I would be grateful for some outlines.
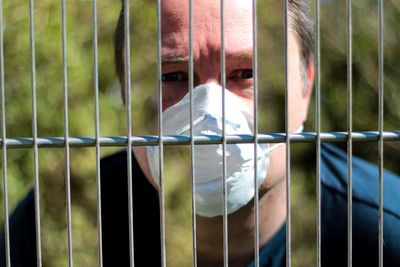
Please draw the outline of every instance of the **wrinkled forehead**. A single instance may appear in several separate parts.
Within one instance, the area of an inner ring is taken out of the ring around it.
[[[189,0],[161,0],[162,31],[162,35],[179,32],[189,32]],[[213,28],[207,30],[220,31],[221,13],[221,4],[219,0],[193,0],[193,25],[195,29],[206,27]],[[251,30],[252,26],[252,0],[226,0],[224,3],[225,29],[228,31],[234,28],[240,28],[244,29],[246,27]],[[220,29],[214,29],[213,27],[216,27]]]

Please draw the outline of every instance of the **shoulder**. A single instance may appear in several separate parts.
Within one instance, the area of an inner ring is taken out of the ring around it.
[[[129,248],[129,202],[131,201],[133,213],[134,229],[134,245],[135,265],[142,266],[160,266],[160,252],[159,211],[159,207],[158,194],[155,188],[150,184],[140,168],[132,152],[132,197],[129,199],[128,190],[128,170],[127,151],[123,150],[101,159],[101,196],[102,218],[103,260],[105,266],[129,266],[130,255]],[[152,251],[153,255],[150,259],[148,256],[148,251]]]
[[[345,266],[347,261],[347,186],[348,182],[347,167],[347,154],[333,145],[323,144],[321,151],[321,218],[322,250],[324,262],[329,261]],[[379,167],[357,157],[353,156],[352,165],[352,178],[353,242],[353,262],[355,266],[375,266],[378,260],[379,190]],[[384,200],[383,204],[384,220],[384,255],[385,266],[400,266],[400,257],[397,252],[400,251],[400,194],[398,194],[400,187],[400,177],[386,170],[383,175],[384,183]]]
[[[32,188],[16,207],[9,218],[10,248],[10,253],[12,266],[36,266],[36,250],[35,219],[34,192]],[[3,227],[0,240],[0,266],[5,266],[5,250],[4,227]]]
[[[127,161],[126,150],[123,150],[107,156],[101,159],[100,163],[101,187],[101,200],[103,208],[106,212],[115,210],[114,212],[125,208],[125,200],[127,197],[127,187],[128,183],[127,178]]]
[[[376,208],[379,208],[379,168],[375,165],[353,155],[352,164],[352,185],[353,201],[359,201]],[[343,151],[330,144],[323,144],[321,151],[321,181],[322,185],[340,193],[347,195],[347,183],[348,179],[347,170],[347,154]],[[400,187],[400,177],[390,171],[384,170],[383,176],[384,182],[384,211],[396,215],[400,215],[400,194],[398,194]]]
[[[114,198],[128,198],[128,170],[127,151],[124,149],[101,159],[100,165],[101,179],[101,190],[106,194],[104,197],[112,196]],[[133,152],[131,153],[132,188],[133,196],[139,203],[145,200],[158,203],[158,192],[148,180],[141,169]]]
[[[123,166],[126,166],[127,160],[126,150],[122,150],[107,156],[103,157],[100,161],[100,169],[102,173],[118,170]]]
[[[263,267],[282,267],[286,266],[286,222],[285,222],[278,231],[264,247],[260,249],[259,260],[259,265]],[[255,267],[255,261],[253,260],[247,267]]]

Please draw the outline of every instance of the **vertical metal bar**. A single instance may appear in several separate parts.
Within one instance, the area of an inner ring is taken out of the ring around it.
[[[41,234],[40,211],[40,202],[39,179],[39,168],[38,157],[37,122],[37,116],[36,93],[36,79],[35,56],[35,45],[34,22],[34,0],[29,0],[30,16],[30,41],[31,63],[31,79],[32,101],[32,126],[34,158],[34,174],[35,208],[35,218],[36,240],[36,248],[37,266],[40,267],[42,266],[41,241]]]
[[[190,104],[190,140],[191,162],[191,183],[192,189],[191,193],[192,209],[192,232],[193,262],[193,266],[196,267],[197,265],[197,248],[196,225],[196,216],[195,193],[196,188],[195,185],[195,167],[194,169],[195,161],[194,134],[193,123],[193,84],[194,80],[193,65],[193,0],[189,0],[189,82]]]
[[[2,136],[2,157],[3,179],[3,186],[4,216],[4,230],[5,234],[6,264],[7,267],[11,266],[10,259],[10,247],[9,224],[8,198],[7,165],[7,152],[6,131],[5,96],[4,71],[4,50],[3,27],[3,2],[4,1],[0,0],[0,75],[1,97],[1,114]]]
[[[97,197],[97,216],[98,238],[98,248],[99,266],[102,267],[103,265],[103,259],[102,236],[102,220],[101,197],[101,192],[100,169],[100,143],[99,139],[100,135],[99,114],[99,99],[98,90],[99,86],[98,81],[98,39],[97,16],[97,0],[93,0],[92,4],[93,28],[93,61],[94,72],[93,70],[94,78],[94,96],[95,112],[94,116],[95,124],[95,131],[96,153],[96,175]]]
[[[220,54],[221,60],[221,74],[222,96],[222,119],[223,123],[222,136],[223,163],[223,208],[223,258],[224,266],[227,267],[228,265],[228,224],[227,201],[226,178],[226,129],[225,124],[226,120],[225,115],[225,99],[226,77],[225,46],[224,23],[224,0],[221,0],[221,56]]]
[[[291,208],[290,201],[290,149],[289,126],[289,77],[288,79],[289,71],[288,43],[288,30],[289,24],[288,9],[288,0],[284,0],[284,21],[285,53],[285,131],[286,135],[285,139],[286,145],[286,206],[287,210],[286,219],[286,266],[291,266],[291,219],[290,212]]]
[[[384,148],[383,131],[383,126],[384,98],[384,74],[383,70],[384,66],[383,50],[383,15],[383,1],[379,0],[379,140],[379,154],[378,158],[379,166],[379,266],[382,267],[383,265],[383,202],[383,166],[384,162],[383,153]]]
[[[258,57],[257,34],[257,0],[253,0],[253,86],[254,94],[253,98],[254,128],[254,214],[254,226],[255,224],[254,233],[254,259],[255,267],[259,267],[259,207],[258,203],[259,199],[258,188],[257,176],[258,168],[257,160],[258,158],[257,154],[258,138]]]
[[[348,231],[348,267],[352,267],[352,0],[347,0],[347,129],[348,133],[347,146],[347,168],[348,176],[347,193]]]
[[[62,54],[63,88],[63,96],[64,118],[64,129],[65,151],[65,176],[66,196],[66,200],[67,208],[66,206],[67,219],[68,241],[68,254],[69,266],[73,267],[72,242],[71,214],[71,198],[70,175],[70,165],[69,140],[68,117],[68,88],[67,65],[67,59],[66,26],[66,11],[65,0],[61,0],[62,20]]]
[[[129,241],[130,263],[132,267],[134,266],[134,230],[133,213],[132,180],[132,139],[131,141],[132,133],[131,108],[131,91],[130,68],[130,13],[129,0],[124,0],[124,29],[125,51],[125,66],[124,71],[126,94],[126,105],[127,145],[127,168],[128,190],[128,206],[129,228]]]
[[[320,0],[315,0],[315,30],[316,36],[315,45],[316,55],[315,60],[316,70],[315,74],[316,88],[316,186],[317,208],[317,227],[316,231],[317,241],[317,267],[321,266],[321,175],[320,171],[321,169],[320,165],[321,157],[321,140],[320,135],[321,131],[320,120],[320,112],[321,114],[320,105],[321,100],[320,97]]]
[[[157,34],[158,38],[157,43],[157,63],[158,85],[158,113],[159,121],[158,119],[159,137],[159,166],[160,196],[160,221],[161,243],[161,261],[162,267],[166,267],[166,257],[165,234],[165,212],[164,189],[164,182],[163,153],[163,128],[162,121],[163,123],[162,108],[162,69],[161,46],[161,0],[157,0]]]

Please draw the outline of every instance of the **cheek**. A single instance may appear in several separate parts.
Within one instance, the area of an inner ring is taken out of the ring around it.
[[[241,98],[244,103],[251,112],[253,112],[254,108],[254,103],[252,97],[251,99],[245,98]]]
[[[305,107],[304,100],[305,102],[304,97],[302,93],[302,88],[294,88],[289,94],[290,101],[289,104],[289,112],[290,120],[289,118],[290,124],[290,131],[294,131],[303,123],[304,113],[304,105]]]
[[[281,181],[284,180],[286,173],[285,174],[286,168],[286,160],[285,162],[286,156],[286,151],[285,144],[272,152],[270,158],[270,164],[268,170],[267,176],[266,178],[260,186],[260,193],[266,193]]]
[[[246,105],[250,110],[253,110],[253,100],[254,92],[252,79],[247,79],[249,80],[243,80],[239,82],[237,81],[227,81],[227,89],[233,93],[241,99]]]
[[[252,114],[254,107],[253,93],[252,91],[248,93],[244,94],[244,93],[239,91],[229,90],[233,93],[238,97],[241,99],[241,100]]]
[[[188,93],[188,89],[187,82],[184,83],[172,86],[168,85],[164,85],[163,87],[162,96],[162,107],[163,111],[177,103]]]

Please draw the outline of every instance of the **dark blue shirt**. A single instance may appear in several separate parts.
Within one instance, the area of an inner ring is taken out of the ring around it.
[[[321,262],[323,267],[330,267],[347,266],[347,154],[330,144],[323,144],[321,152]],[[357,157],[353,157],[352,168],[353,179],[352,183],[353,187],[352,193],[353,197],[352,205],[353,213],[353,248],[352,262],[354,266],[366,267],[371,266],[378,266],[379,255],[378,250],[378,224],[379,170],[376,166]],[[383,254],[384,266],[400,266],[400,178],[389,171],[384,171],[383,227],[384,241]],[[279,267],[286,266],[286,223],[260,252],[260,266]],[[255,266],[253,261],[249,266]]]
[[[344,152],[329,144],[323,144],[321,152],[321,254],[322,266],[347,266],[347,157]],[[101,175],[103,239],[103,252],[104,266],[129,266],[129,248],[126,164],[126,152],[122,151],[101,160]],[[378,168],[374,165],[353,156],[353,266],[378,266]],[[133,156],[133,192],[135,259],[135,266],[160,266],[160,241],[158,195],[156,191],[145,177]],[[17,207],[10,217],[10,234],[12,266],[36,266],[35,227],[33,190],[26,197]],[[384,175],[384,266],[400,266],[400,178],[392,173],[385,170]],[[286,242],[285,223],[275,235],[260,251],[260,266],[279,267],[285,266]],[[5,266],[4,253],[4,234],[0,242],[0,266]],[[248,266],[254,266],[253,262]]]
[[[324,266],[347,266],[347,154],[331,145],[324,145],[321,157],[321,179],[322,185],[321,196],[322,207],[321,222],[322,252],[321,258]],[[353,157],[352,171],[353,177],[352,187],[353,203],[353,222],[352,226],[353,232],[353,266],[378,266],[378,249],[379,223],[378,219],[379,201],[379,171],[378,167],[359,158]],[[400,178],[389,171],[384,171],[383,178],[383,256],[384,266],[400,266]]]

